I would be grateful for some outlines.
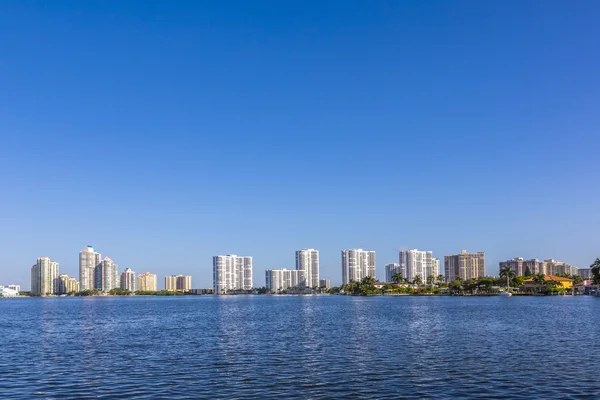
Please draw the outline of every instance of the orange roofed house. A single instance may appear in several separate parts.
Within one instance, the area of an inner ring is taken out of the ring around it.
[[[545,282],[547,283],[552,281],[557,282],[556,288],[561,288],[567,290],[572,289],[573,285],[573,280],[568,278],[561,277],[552,275],[545,275],[544,278]],[[531,288],[537,291],[540,289],[544,289],[545,287],[535,282],[533,278],[531,278],[524,281],[524,288],[527,289]]]

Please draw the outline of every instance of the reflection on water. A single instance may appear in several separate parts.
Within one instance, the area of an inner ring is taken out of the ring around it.
[[[360,398],[529,398],[600,397],[600,385],[597,381],[599,348],[595,343],[599,334],[600,299],[587,297],[535,298],[453,298],[435,297],[357,298],[338,296],[278,297],[268,296],[157,298],[153,297],[113,298],[4,299],[0,303],[0,347],[5,355],[16,356],[16,361],[0,362],[0,386],[3,396],[10,399],[52,398],[274,398],[336,398],[353,396]]]

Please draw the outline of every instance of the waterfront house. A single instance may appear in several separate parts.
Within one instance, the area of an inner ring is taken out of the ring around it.
[[[555,287],[559,290],[571,290],[573,286],[573,281],[572,279],[551,275],[544,275],[544,279],[547,285],[542,285],[535,282],[533,278],[528,279],[524,281],[523,287],[526,291],[529,289],[538,292],[546,291],[548,287],[550,282],[555,282]]]

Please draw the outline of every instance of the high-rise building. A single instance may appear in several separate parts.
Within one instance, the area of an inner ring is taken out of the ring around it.
[[[296,270],[301,271],[300,284],[302,286],[310,288],[319,286],[319,252],[314,249],[303,249],[296,251]]]
[[[303,286],[303,280],[302,282],[303,275],[301,270],[273,269],[275,270],[267,270],[265,273],[265,286],[275,293],[284,290],[301,286]]]
[[[418,275],[424,283],[429,276],[438,276],[433,265],[433,257],[431,251],[420,251],[416,248],[411,250],[401,250],[399,254],[400,271],[408,281],[413,282]]]
[[[118,272],[118,265],[113,262],[109,257],[105,257],[95,268],[95,288],[105,292],[107,292],[113,289],[120,287],[120,278]]]
[[[120,284],[120,288],[130,290],[131,292],[135,292],[136,290],[136,273],[129,268],[126,268],[121,275]]]
[[[60,274],[59,277],[59,289],[58,294],[66,294],[70,293],[79,292],[80,283],[75,277],[70,277],[66,274]]]
[[[444,257],[444,266],[446,282],[452,282],[458,277],[464,280],[481,277],[485,276],[485,256],[483,252],[473,253],[469,253],[465,250],[462,250],[460,254],[456,255],[449,255]]]
[[[320,279],[319,282],[319,287],[321,288],[330,289],[331,286],[330,281],[329,279]]]
[[[87,290],[96,288],[96,275],[95,271],[97,266],[101,263],[101,255],[95,251],[91,245],[87,245],[85,249],[79,253],[79,267],[80,289],[83,290]]]
[[[223,256],[213,256],[213,283],[215,294],[224,294],[232,290],[252,290],[253,286],[252,269],[252,257],[232,255],[227,255]]]
[[[191,290],[191,276],[177,275],[170,276],[165,276],[165,290],[172,291],[187,291]]]
[[[157,291],[157,278],[156,274],[152,274],[148,272],[137,275],[137,291]]]
[[[437,258],[432,258],[432,270],[431,275],[437,278],[440,274],[440,260]]]
[[[577,272],[580,277],[585,280],[589,280],[593,278],[593,275],[591,271],[591,268],[579,268]]]
[[[36,264],[31,267],[31,292],[42,295],[42,296],[59,294],[59,264],[46,257],[38,257]]]
[[[359,281],[366,276],[370,276],[376,279],[376,264],[375,251],[367,251],[360,249],[350,249],[348,250],[342,250],[342,283],[347,284],[352,281]]]
[[[406,277],[402,272],[401,265],[398,263],[391,263],[386,265],[385,266],[385,277],[386,275],[385,281],[388,282],[393,282],[394,276],[394,274],[398,272],[401,273],[403,278],[407,278]]]

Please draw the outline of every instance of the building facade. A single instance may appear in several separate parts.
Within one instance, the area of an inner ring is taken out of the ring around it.
[[[284,290],[301,286],[303,286],[303,275],[301,270],[274,269],[265,271],[265,286],[273,293],[277,293]]]
[[[8,286],[0,286],[0,297],[17,297],[20,295],[20,291],[10,287],[10,286],[14,286],[16,285],[12,285]]]
[[[62,295],[63,294],[75,293],[80,291],[80,283],[75,277],[70,277],[66,274],[60,274],[59,277],[59,289],[58,293]]]
[[[444,257],[444,269],[446,282],[452,282],[459,276],[462,280],[473,279],[485,276],[485,256],[483,252],[469,253],[465,250],[462,250],[460,254],[456,255],[449,255]]]
[[[330,280],[328,279],[320,279],[319,282],[319,286],[320,288],[324,288],[328,290],[331,288]]]
[[[55,295],[59,294],[59,264],[47,257],[38,257],[35,265],[32,266],[31,271],[31,292],[37,294],[44,296],[49,295]]]
[[[578,275],[584,280],[588,280],[593,279],[593,275],[590,268],[582,268],[578,269]]]
[[[440,274],[440,260],[437,258],[432,258],[432,273],[431,271],[432,276],[433,276],[437,278]]]
[[[191,281],[191,276],[177,275],[174,275],[165,277],[165,290],[170,291],[190,291],[192,286]]]
[[[398,263],[391,263],[386,265],[385,266],[385,282],[393,282],[395,272],[396,273],[401,273],[403,278],[407,278],[406,277],[402,272],[401,265]]]
[[[319,286],[319,252],[314,249],[303,249],[296,251],[296,270],[301,271],[300,285],[308,288],[317,287]]]
[[[101,257],[100,253],[95,252],[91,245],[87,245],[79,254],[79,267],[80,289],[83,290],[87,290],[96,288],[96,268],[101,262]]]
[[[252,267],[252,257],[246,256],[227,255],[223,256],[213,256],[213,287],[216,294],[224,294],[232,290],[252,290],[253,286]]]
[[[129,268],[126,268],[121,275],[120,284],[120,288],[122,289],[126,289],[132,292],[136,291],[136,273]]]
[[[137,275],[137,282],[136,286],[138,291],[157,291],[157,278],[156,274],[152,274],[148,272]]]
[[[100,290],[104,292],[108,292],[112,289],[119,288],[120,286],[120,277],[118,273],[118,265],[112,261],[109,257],[105,257],[95,268],[95,288]]]
[[[361,249],[350,249],[348,250],[342,250],[341,254],[342,262],[342,283],[347,284],[353,281],[359,281],[366,276],[370,276],[376,279],[376,262],[375,251],[368,251]]]
[[[537,274],[552,275],[565,275],[563,274],[573,275],[577,275],[578,268],[569,264],[551,259],[540,261],[537,259],[526,260],[520,257],[518,257],[511,260],[503,261],[499,263],[499,270],[506,266],[510,266],[517,276],[532,276]]]
[[[434,267],[434,259],[431,251],[420,251],[416,248],[411,250],[400,250],[399,257],[400,271],[404,277],[408,279],[409,282],[413,282],[418,275],[424,283],[426,281],[427,277],[432,276],[436,277],[439,272],[439,266],[437,270]]]

